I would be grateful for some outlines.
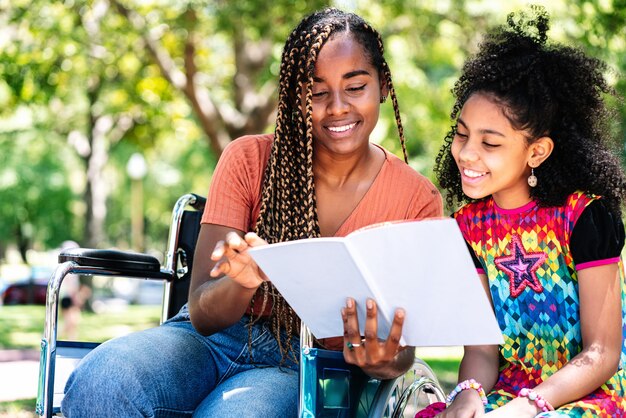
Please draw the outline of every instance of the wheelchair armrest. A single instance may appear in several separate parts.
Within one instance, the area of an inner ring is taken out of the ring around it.
[[[127,275],[133,277],[141,276],[141,277],[157,279],[171,279],[161,271],[160,263],[158,259],[150,255],[140,253],[106,249],[73,248],[63,251],[58,257],[59,264],[70,261],[81,267],[114,271],[122,275]]]
[[[199,211],[203,211],[206,203],[207,198],[193,193],[190,194],[194,197],[194,200],[190,202],[189,203],[190,206]]]

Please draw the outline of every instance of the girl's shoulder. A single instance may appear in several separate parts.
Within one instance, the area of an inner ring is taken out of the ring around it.
[[[453,217],[458,220],[466,218],[472,218],[480,214],[483,214],[487,211],[493,210],[493,199],[489,198],[478,200],[467,203],[459,209],[453,213]]]
[[[583,192],[584,191],[578,191],[571,194],[567,197],[566,202],[563,208],[566,216],[570,221],[575,224],[580,217],[588,206],[592,203],[596,201],[601,200],[601,196],[599,196]]]

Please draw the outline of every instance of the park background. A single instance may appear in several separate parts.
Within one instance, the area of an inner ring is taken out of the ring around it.
[[[53,267],[61,244],[69,239],[84,247],[129,249],[163,256],[173,203],[183,193],[206,195],[217,159],[228,142],[244,134],[272,131],[277,97],[277,81],[281,50],[288,33],[305,14],[328,5],[359,13],[381,32],[399,100],[411,166],[432,179],[434,158],[451,123],[449,115],[453,101],[450,91],[466,57],[475,50],[486,27],[505,22],[506,15],[531,3],[526,1],[432,0],[343,1],[299,0],[93,0],[0,0],[0,286]],[[608,80],[623,97],[626,91],[626,0],[554,0],[531,2],[545,6],[552,18],[550,38],[582,49],[609,64]],[[1,306],[0,311],[0,350],[37,350],[43,328],[43,307]],[[126,309],[109,310],[123,325],[103,326],[109,322],[83,314],[80,337],[103,339],[158,322],[158,316],[130,303]],[[384,105],[372,139],[401,156],[391,106]],[[424,352],[431,364],[453,382],[459,350],[432,350]],[[615,102],[616,152],[626,155],[626,106]],[[0,405],[0,412],[14,417],[34,408],[34,400]],[[138,325],[125,320],[140,311]],[[0,374],[0,382],[12,377]]]

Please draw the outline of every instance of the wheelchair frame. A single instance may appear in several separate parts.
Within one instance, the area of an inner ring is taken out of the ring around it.
[[[187,297],[195,246],[199,229],[199,222],[206,199],[195,194],[185,194],[178,199],[173,209],[165,259],[162,267],[155,257],[144,254],[111,250],[97,250],[80,248],[63,251],[59,256],[59,263],[48,284],[44,330],[42,337],[36,414],[50,418],[60,412],[60,405],[66,380],[79,361],[99,343],[57,341],[57,328],[59,293],[63,280],[68,274],[96,275],[148,279],[165,281],[161,317],[161,323],[176,313]],[[376,384],[369,410],[358,416],[377,417],[400,417],[411,398],[425,394],[428,402],[443,401],[445,397],[432,370],[423,361],[416,359],[413,369],[400,378],[382,381],[369,380]],[[300,372],[300,389],[298,417],[316,417],[316,408],[325,408],[323,397],[320,393],[320,377],[305,376],[301,365]],[[313,337],[309,329],[303,323],[300,336],[300,364],[320,349],[313,348]],[[331,411],[335,417],[355,416],[353,412],[332,404]],[[320,350],[327,357],[342,358],[342,353]],[[408,383],[403,381],[411,372],[413,376]],[[309,403],[311,398],[317,401],[313,404]],[[306,397],[304,391],[312,391]],[[190,205],[195,211],[187,210]],[[321,371],[325,365],[320,362]]]

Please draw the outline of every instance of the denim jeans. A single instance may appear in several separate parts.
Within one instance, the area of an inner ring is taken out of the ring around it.
[[[244,318],[233,326],[207,337],[198,334],[190,323],[186,305],[178,314],[161,326],[114,339],[100,345],[83,359],[67,381],[61,412],[68,418],[87,417],[153,417],[157,418],[200,417],[286,417],[297,416],[298,390],[298,366],[290,360],[281,365],[280,351],[266,321],[261,320],[252,326],[252,360],[248,347],[248,317]],[[298,338],[293,338],[294,349],[299,347]]]

